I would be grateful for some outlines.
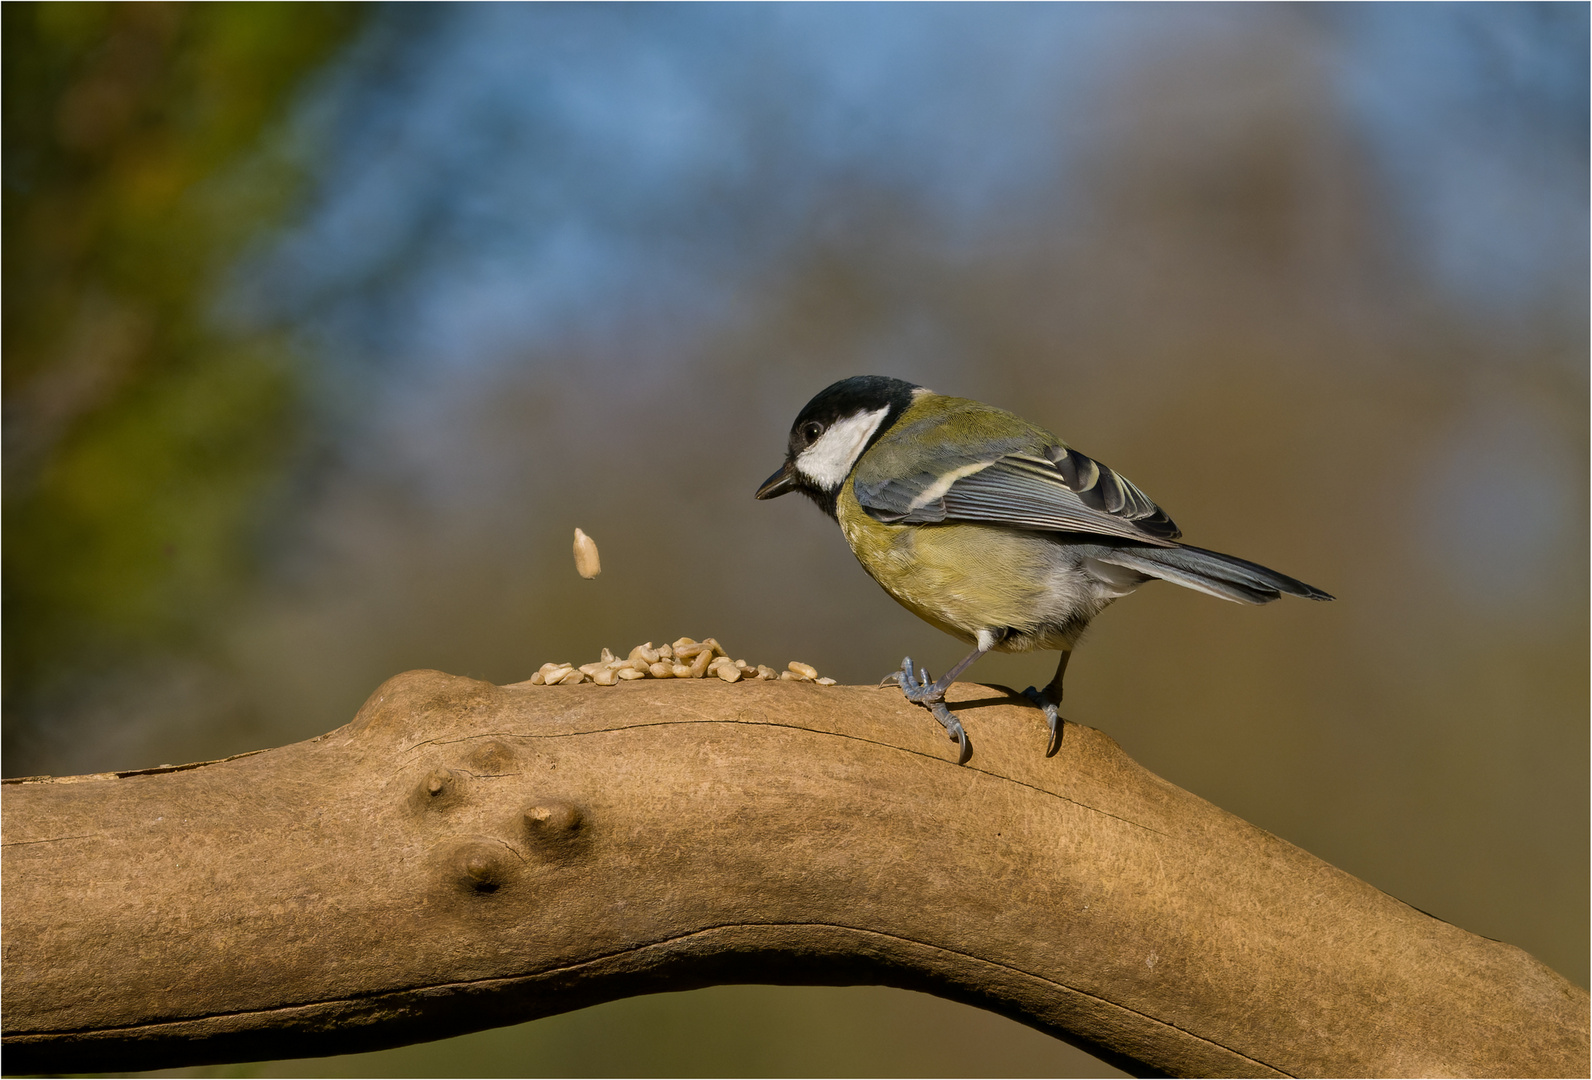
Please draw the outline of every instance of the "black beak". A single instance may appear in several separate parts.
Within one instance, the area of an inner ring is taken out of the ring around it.
[[[798,486],[793,462],[787,461],[782,467],[765,481],[755,493],[755,499],[762,500],[774,498],[796,490]]]

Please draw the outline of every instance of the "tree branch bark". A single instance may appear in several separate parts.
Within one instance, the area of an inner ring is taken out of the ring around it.
[[[102,776],[8,781],[4,790],[4,1047],[7,1072],[123,1070],[370,1050],[512,1023],[630,995],[732,982],[896,985],[991,1008],[1139,1070],[1179,1075],[1587,1075],[1588,995],[1523,952],[1432,918],[1142,770],[1101,733],[1069,724],[1059,755],[1046,760],[1039,714],[1001,691],[971,685],[952,692],[978,747],[960,769],[926,716],[890,689],[684,680],[573,687],[500,687],[434,672],[409,672],[384,684],[349,725],[307,742],[212,763]]]

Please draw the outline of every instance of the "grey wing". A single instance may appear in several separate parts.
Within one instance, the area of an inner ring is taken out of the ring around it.
[[[986,461],[971,461],[937,475],[927,473],[869,482],[859,475],[854,487],[859,503],[875,519],[885,523],[928,524],[947,522],[987,523],[1041,531],[1074,532],[1119,537],[1153,544],[1175,540],[1181,532],[1161,509],[1130,482],[1099,462],[1064,446],[1052,446],[1036,454],[1010,454]]]

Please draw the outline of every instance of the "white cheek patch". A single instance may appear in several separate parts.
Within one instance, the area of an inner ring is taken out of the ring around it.
[[[823,491],[833,491],[841,485],[865,446],[889,412],[889,406],[861,413],[837,421],[795,459],[795,468],[805,478]]]

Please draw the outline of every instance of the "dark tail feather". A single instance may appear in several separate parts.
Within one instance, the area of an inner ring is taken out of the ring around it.
[[[1104,562],[1121,566],[1211,595],[1241,603],[1262,604],[1277,600],[1284,593],[1314,600],[1333,600],[1332,596],[1307,584],[1262,566],[1233,556],[1185,545],[1170,547],[1116,547],[1098,558]]]

